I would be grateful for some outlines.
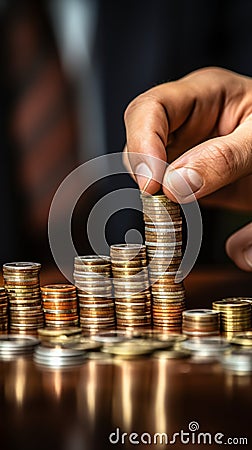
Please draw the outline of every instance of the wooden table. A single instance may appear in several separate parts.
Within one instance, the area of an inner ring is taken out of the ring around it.
[[[226,442],[228,438],[248,438],[249,445],[237,444],[227,446],[236,449],[251,448],[252,438],[251,423],[252,375],[237,375],[223,370],[217,362],[192,362],[188,360],[158,360],[150,357],[133,360],[118,360],[103,362],[89,360],[79,367],[62,370],[53,370],[36,366],[30,358],[21,357],[7,361],[0,361],[0,450],[94,450],[115,448],[122,449],[168,448],[189,449],[220,448],[221,444],[213,443],[216,433],[223,433],[222,441]],[[210,306],[212,300],[225,296],[252,295],[252,275],[233,269],[210,268],[193,271],[186,281],[188,296],[188,307]],[[154,444],[154,434],[163,432],[171,439],[174,433],[179,433],[174,444],[158,444]],[[59,281],[53,273],[42,274],[42,283],[50,281]],[[200,432],[209,434],[201,437],[201,445],[193,444],[193,435],[196,443]],[[189,431],[189,425],[193,428],[192,422],[198,422],[199,431]],[[189,438],[189,444],[182,444],[181,439],[182,429],[184,442]],[[204,437],[207,443],[212,438],[212,446],[203,444]],[[119,443],[110,443],[109,436],[112,432],[111,440]],[[147,445],[148,439],[152,439],[151,444]],[[222,439],[219,434],[216,439]],[[138,434],[129,436],[134,432]]]

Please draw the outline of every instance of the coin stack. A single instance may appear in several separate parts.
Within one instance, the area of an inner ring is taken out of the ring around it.
[[[6,333],[8,330],[8,300],[6,292],[4,288],[5,287],[0,287],[0,334]]]
[[[78,311],[77,296],[76,287],[70,284],[49,284],[41,287],[42,298],[43,302],[43,307],[45,319],[45,323],[46,327],[60,329],[65,329],[65,328],[78,326],[79,319],[78,315]]]
[[[212,303],[213,309],[220,312],[221,331],[225,332],[232,335],[232,333],[249,330],[251,327],[251,304],[247,301],[235,298],[226,298]]]
[[[9,307],[10,332],[18,334],[37,334],[37,329],[43,327],[44,323],[39,280],[39,275],[41,264],[30,262],[15,262],[11,263],[7,263],[3,265],[3,273],[5,289],[6,289],[8,297]]]
[[[113,288],[111,278],[111,265],[110,258],[106,256],[89,255],[87,256],[79,256],[75,258],[74,265],[74,275],[75,284],[78,289],[79,306],[80,314],[80,325],[84,332],[88,334],[96,333],[100,331],[111,330],[115,329],[115,312],[112,288]]]
[[[185,308],[185,290],[182,282],[175,282],[176,275],[183,275],[178,270],[180,266],[182,258],[182,220],[179,205],[171,201],[164,195],[157,195],[141,194],[143,208],[145,227],[145,241],[149,263],[149,272],[153,302],[152,310],[153,312],[153,328],[162,331],[181,331],[182,321],[182,313]]]
[[[83,363],[87,357],[87,351],[80,349],[74,349],[62,348],[58,347],[52,348],[45,346],[39,345],[35,350],[33,358],[36,364],[53,368],[61,368],[74,366],[83,364]]]
[[[149,287],[148,270],[147,266],[146,249],[145,245],[135,244],[118,244],[110,246],[110,251],[112,267],[116,311],[117,329],[121,330],[125,329],[130,330],[151,326],[151,295]]]
[[[32,354],[36,346],[38,346],[40,341],[34,337],[30,336],[10,335],[4,335],[0,337],[0,355],[1,359],[10,359],[17,356],[23,355]]]
[[[220,334],[220,312],[209,309],[194,309],[192,310],[187,310],[183,312],[182,317],[183,315],[182,328],[183,334],[193,337],[200,337],[215,336]]]

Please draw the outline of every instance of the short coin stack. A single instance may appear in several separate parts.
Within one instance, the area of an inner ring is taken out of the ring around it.
[[[0,334],[6,333],[8,330],[8,300],[6,292],[4,288],[5,287],[0,287]]]
[[[6,335],[0,336],[0,359],[11,359],[16,357],[22,355],[32,354],[35,348],[39,344],[39,340],[34,337],[30,336],[10,335]]]
[[[131,330],[151,326],[151,294],[149,288],[148,270],[147,266],[146,251],[145,245],[135,244],[118,244],[110,246],[110,253],[111,257],[116,311],[117,329],[122,330],[122,329]]]
[[[22,334],[37,334],[37,329],[43,327],[44,323],[39,280],[39,275],[41,264],[30,262],[14,262],[12,263],[7,263],[3,265],[3,273],[5,288],[8,294],[9,308],[9,317],[10,321],[9,325],[11,333]]]
[[[112,288],[113,289],[111,278],[111,265],[110,258],[105,256],[90,255],[86,256],[79,256],[75,258],[74,265],[74,275],[75,284],[78,289],[80,320],[80,325],[84,332],[89,333],[96,333],[100,331],[111,330],[115,329],[115,312]]]
[[[251,304],[247,301],[235,298],[226,298],[212,303],[213,309],[220,312],[221,327],[221,331],[229,333],[233,334],[232,333],[249,330],[251,327]]]
[[[185,308],[185,290],[182,282],[175,283],[176,275],[181,275],[178,271],[182,258],[182,220],[179,205],[171,201],[164,195],[155,195],[141,194],[143,208],[145,227],[145,240],[149,262],[149,271],[153,303],[153,328],[162,331],[180,331],[182,323],[182,312]]]
[[[192,310],[187,310],[183,312],[183,317],[182,328],[183,334],[193,337],[200,337],[215,336],[220,334],[220,312],[209,309],[194,309]]]
[[[59,329],[60,328],[64,329],[70,327],[74,327],[78,325],[78,313],[77,296],[76,287],[70,284],[50,284],[42,287],[41,288],[42,297],[45,320],[46,327]]]

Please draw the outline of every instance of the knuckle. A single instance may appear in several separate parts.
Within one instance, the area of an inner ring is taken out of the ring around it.
[[[125,110],[124,115],[124,122],[128,122],[135,113],[143,107],[149,110],[153,110],[154,111],[160,108],[160,103],[157,97],[150,90],[141,94],[132,100],[128,105]]]
[[[240,170],[241,166],[241,158],[239,152],[235,148],[235,144],[230,142],[231,143],[223,142],[218,142],[218,144],[209,147],[209,156],[212,161],[213,168],[220,177],[227,176],[231,179],[237,175]]]

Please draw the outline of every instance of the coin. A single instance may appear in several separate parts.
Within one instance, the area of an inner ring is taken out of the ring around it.
[[[214,301],[212,305],[213,309],[220,312],[220,318],[221,330],[224,332],[245,331],[251,329],[251,304],[247,301],[240,297],[241,298],[227,298],[220,300]]]
[[[87,352],[82,349],[74,349],[58,347],[45,347],[40,345],[35,349],[34,356],[34,360],[37,364],[50,367],[56,368],[73,366],[82,364],[86,360],[87,356]]]
[[[151,326],[151,309],[149,284],[147,264],[146,249],[145,245],[139,244],[117,244],[110,247],[110,252],[112,267],[116,314],[117,328],[121,330],[134,329]]]
[[[201,337],[220,334],[220,312],[209,309],[194,309],[192,310],[187,310],[182,312],[183,320],[182,329],[184,334],[190,336],[201,336]]]
[[[99,255],[89,255],[85,256],[79,256],[74,259],[74,278],[77,289],[79,301],[80,323],[83,332],[90,334],[95,333],[100,330],[115,328],[115,309],[113,297],[113,288],[111,278],[111,264],[110,257]]]
[[[224,355],[220,358],[220,362],[225,370],[226,370],[240,374],[252,372],[252,353],[248,351],[244,352],[236,351],[231,352],[231,353]]]
[[[181,329],[182,321],[182,312],[185,308],[184,303],[177,304],[176,311],[169,306],[168,310],[165,305],[185,299],[185,293],[182,282],[178,285],[175,284],[175,278],[178,273],[182,258],[182,220],[179,205],[171,201],[164,194],[151,196],[146,194],[141,194],[143,208],[145,227],[145,241],[149,263],[149,269],[151,286],[151,290],[153,301],[153,325],[154,329],[160,329],[173,330],[176,322],[176,327]]]
[[[238,333],[234,336],[232,337],[231,342],[233,344],[235,344],[248,347],[252,347],[252,331],[248,331],[243,333]]]
[[[139,340],[132,339],[132,340],[121,342],[102,349],[103,352],[112,354],[117,356],[128,357],[133,357],[145,355],[152,353],[154,350],[153,346],[147,341],[138,339]]]
[[[58,284],[50,284],[44,285],[41,289],[45,322],[46,327],[55,328],[53,327],[61,328],[72,327],[78,325],[78,308],[76,287],[71,284],[56,283]]]
[[[0,289],[0,333],[4,332],[8,330],[8,299],[7,294],[4,287],[1,286]]]
[[[180,349],[189,351],[195,353],[196,356],[204,357],[213,356],[217,356],[231,349],[230,343],[225,339],[221,337],[206,337],[202,338],[195,338],[186,340],[180,343],[179,346]]]
[[[1,335],[0,338],[0,356],[4,357],[14,355],[18,355],[32,353],[35,347],[39,344],[39,340],[31,336],[24,336],[20,337],[20,335],[10,335],[6,334],[8,335]]]
[[[4,285],[8,296],[9,304],[9,328],[11,333],[18,333],[32,332],[36,333],[38,327],[43,326],[44,319],[43,314],[40,290],[39,276],[41,265],[40,263],[32,262],[14,262],[12,263],[7,263],[3,265],[3,271]],[[29,305],[29,308],[22,309],[24,305]],[[27,327],[24,326],[27,321]]]
[[[155,351],[152,357],[163,360],[172,359],[183,359],[188,358],[192,355],[191,354],[190,352],[175,350],[162,350],[158,351]]]

